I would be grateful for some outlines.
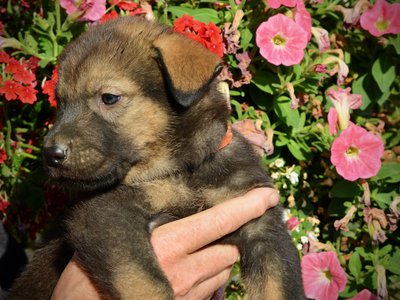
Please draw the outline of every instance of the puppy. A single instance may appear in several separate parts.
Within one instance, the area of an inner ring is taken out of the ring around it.
[[[59,224],[59,231],[38,251],[10,292],[9,299],[49,299],[62,271],[74,253],[79,263],[87,272],[104,299],[173,299],[172,289],[158,264],[150,242],[150,224],[162,223],[166,214],[181,218],[215,205],[227,199],[243,194],[253,188],[273,185],[250,146],[238,132],[233,131],[231,142],[221,144],[230,129],[228,125],[229,107],[227,95],[221,92],[217,77],[221,69],[219,58],[199,44],[163,26],[133,17],[125,17],[92,28],[67,47],[59,61],[59,79],[56,90],[58,105],[56,122],[44,141],[45,166],[51,178],[76,191],[82,191],[66,212],[65,217]],[[282,208],[275,207],[220,242],[238,245],[241,255],[241,270],[249,299],[303,299],[301,275],[297,252],[282,220]]]

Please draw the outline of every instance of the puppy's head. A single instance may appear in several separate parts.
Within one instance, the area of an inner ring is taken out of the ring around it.
[[[68,185],[84,189],[95,189],[115,185],[124,180],[129,183],[162,177],[183,168],[200,162],[216,149],[225,132],[228,109],[225,96],[218,92],[215,78],[219,71],[220,60],[199,44],[162,26],[140,19],[127,17],[94,27],[67,47],[59,62],[59,79],[56,90],[58,105],[56,121],[44,142],[44,162],[50,176]]]

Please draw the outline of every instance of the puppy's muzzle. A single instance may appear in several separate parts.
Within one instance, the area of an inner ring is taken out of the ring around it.
[[[66,146],[64,145],[57,145],[45,148],[44,149],[44,155],[45,161],[48,166],[57,168],[62,166],[63,162],[67,159],[68,150]]]

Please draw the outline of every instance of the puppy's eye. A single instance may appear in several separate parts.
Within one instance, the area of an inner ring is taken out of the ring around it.
[[[105,93],[101,95],[102,102],[107,105],[112,105],[119,101],[121,98],[121,96],[107,93]]]

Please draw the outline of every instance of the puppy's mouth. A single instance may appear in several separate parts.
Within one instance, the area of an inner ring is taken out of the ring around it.
[[[81,173],[77,172],[72,172],[69,170],[62,167],[60,168],[46,167],[47,172],[51,180],[56,182],[64,186],[69,189],[76,190],[87,191],[102,190],[111,188],[122,182],[125,176],[135,162],[131,161],[130,162],[124,161],[112,163],[106,169],[103,165],[101,172],[95,171],[88,175],[88,172]]]

